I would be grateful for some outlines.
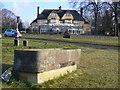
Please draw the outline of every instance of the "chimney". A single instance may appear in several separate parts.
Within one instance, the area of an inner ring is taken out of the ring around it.
[[[83,16],[83,8],[81,8],[80,11],[81,16]]]
[[[60,5],[59,10],[60,12],[62,8],[62,7]]]
[[[39,15],[39,5],[37,8],[37,18]]]

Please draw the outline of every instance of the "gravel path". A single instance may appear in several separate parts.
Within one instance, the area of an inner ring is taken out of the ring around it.
[[[83,47],[89,47],[101,49],[109,49],[120,50],[120,47],[114,46],[107,46],[103,45],[89,44],[81,43],[71,42],[57,41],[53,40],[49,40],[37,39],[24,38],[24,39],[35,40],[39,40],[51,42],[60,43],[72,44]]]

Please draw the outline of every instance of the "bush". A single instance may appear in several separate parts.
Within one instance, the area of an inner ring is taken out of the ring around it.
[[[112,31],[110,35],[112,36],[115,36],[115,33],[113,32]]]
[[[26,33],[31,33],[29,34],[33,33],[32,30],[33,29],[27,28],[26,31]]]
[[[70,38],[70,33],[69,35],[68,31],[65,31],[63,38]]]

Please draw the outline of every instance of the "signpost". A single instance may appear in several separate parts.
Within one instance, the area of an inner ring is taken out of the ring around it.
[[[19,34],[18,36],[19,32],[18,26],[19,24],[19,18],[21,18],[17,16],[17,27],[15,35],[14,44],[14,46],[19,46],[19,39],[18,41],[19,38]]]

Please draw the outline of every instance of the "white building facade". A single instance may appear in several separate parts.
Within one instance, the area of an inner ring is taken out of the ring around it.
[[[37,17],[36,19],[32,21],[31,25],[31,29],[34,31],[38,32],[39,33],[50,33],[48,32],[57,33],[65,33],[63,32],[68,31],[68,33],[73,34],[85,34],[87,31],[87,34],[90,34],[91,32],[91,25],[87,23],[83,17],[75,10],[62,10],[60,6],[59,9],[47,9],[43,10],[43,11],[40,15],[39,12],[39,7],[37,7]]]

